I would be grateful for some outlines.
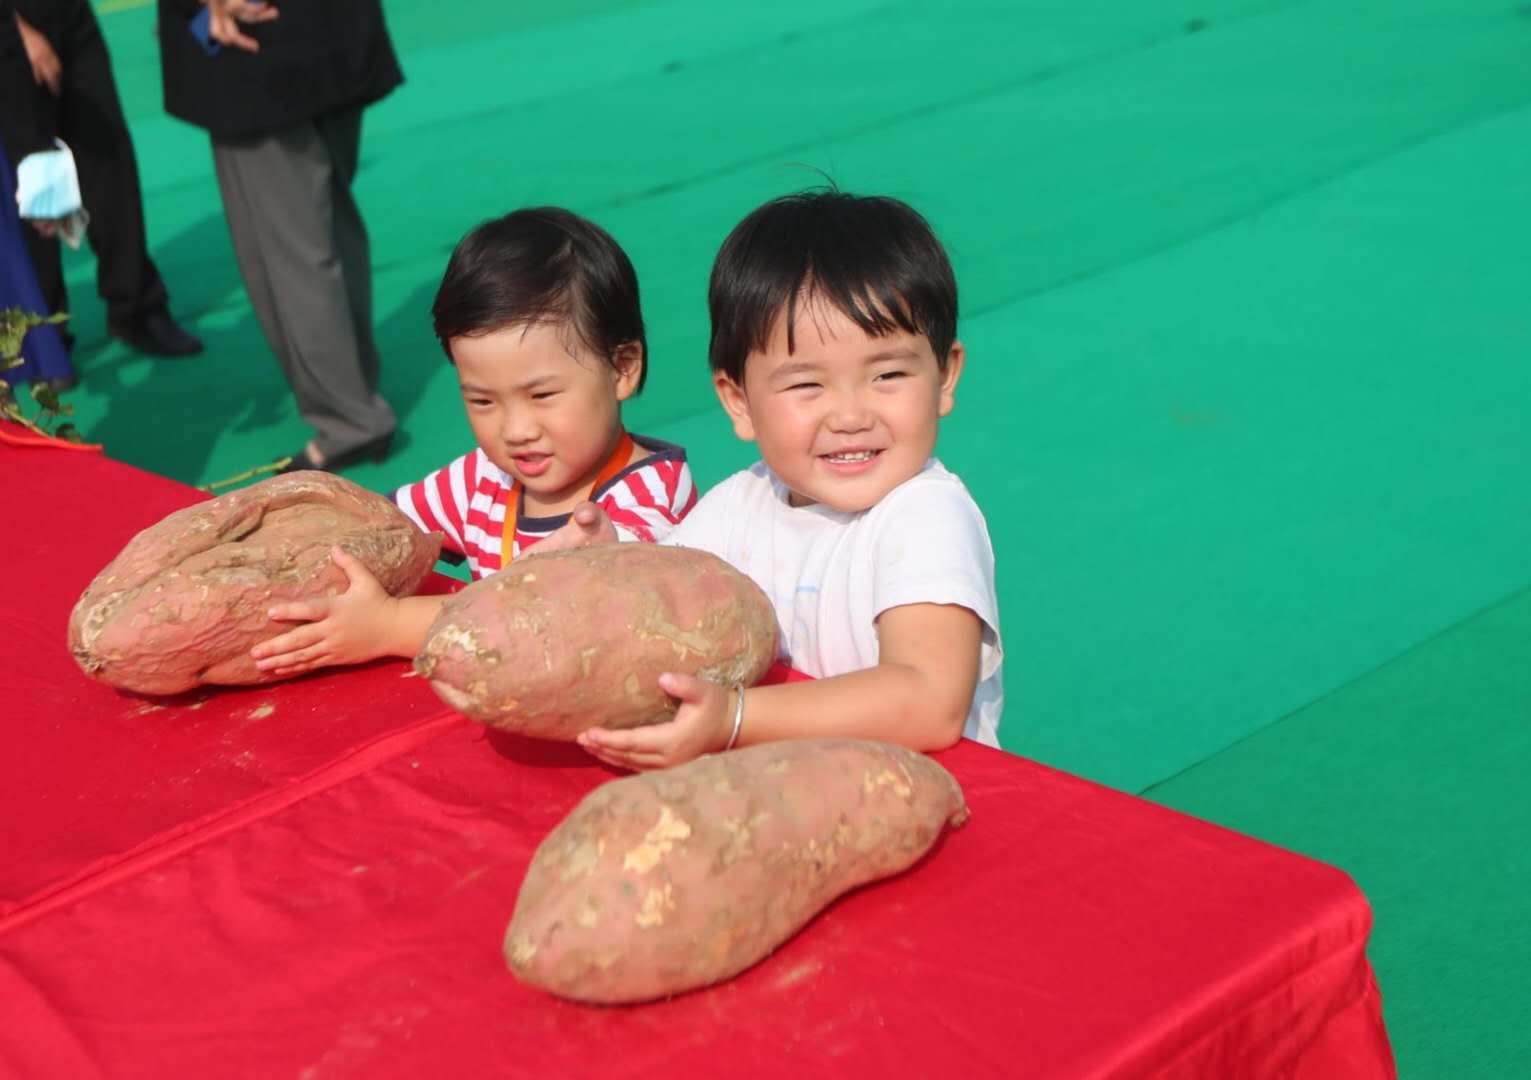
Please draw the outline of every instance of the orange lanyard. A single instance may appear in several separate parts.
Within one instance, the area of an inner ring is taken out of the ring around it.
[[[514,545],[517,520],[519,516],[522,491],[520,483],[513,478],[506,496],[506,510],[502,526],[501,567],[507,566],[516,554]],[[634,440],[624,430],[613,452],[596,475],[591,487],[592,495],[620,472],[627,464],[634,451]]]

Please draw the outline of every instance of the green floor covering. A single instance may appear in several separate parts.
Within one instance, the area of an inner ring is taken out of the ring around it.
[[[1506,1080],[1531,1074],[1526,985],[1531,963],[1527,886],[1531,881],[1531,798],[1524,774],[1531,757],[1531,595],[1531,588],[1467,620],[1148,792],[1148,797],[1346,868],[1371,900],[1376,918],[1370,953],[1378,978],[1401,1076],[1445,1080]]]
[[[751,460],[720,419],[705,378],[705,277],[718,240],[756,202],[831,175],[848,189],[894,193],[923,208],[948,242],[962,288],[969,368],[939,450],[986,508],[998,558],[1009,702],[1001,732],[1007,748],[1131,791],[1169,799],[1207,769],[1193,812],[1307,850],[1306,822],[1372,895],[1388,1016],[1406,1066],[1472,1053],[1469,1031],[1517,1037],[1506,990],[1441,1006],[1430,973],[1454,966],[1464,996],[1473,969],[1448,933],[1422,932],[1442,910],[1441,880],[1416,860],[1438,835],[1452,846],[1467,927],[1489,928],[1499,885],[1531,887],[1524,863],[1485,862],[1428,813],[1407,819],[1410,837],[1381,833],[1367,816],[1332,818],[1320,784],[1255,785],[1249,778],[1292,770],[1277,735],[1347,696],[1435,635],[1531,585],[1531,63],[1531,5],[1502,0],[909,3],[790,1],[755,7],[675,0],[518,5],[385,0],[409,83],[368,115],[358,195],[371,226],[385,391],[403,418],[403,443],[388,462],[349,473],[379,490],[415,478],[468,446],[454,383],[429,332],[428,305],[450,245],[472,223],[520,204],[555,201],[597,218],[629,248],[642,280],[652,359],[649,387],[628,413],[634,429],[685,443],[704,485]],[[145,361],[104,340],[87,254],[68,261],[84,385],[73,395],[82,427],[116,457],[192,483],[223,477],[299,445],[306,434],[248,309],[230,253],[204,137],[161,111],[152,5],[99,3],[144,175],[151,244],[179,312],[209,341],[209,355],[189,362]],[[1323,766],[1344,772],[1360,804],[1380,760],[1401,792],[1417,761],[1375,716],[1369,741],[1336,743]],[[1527,666],[1527,636],[1467,636],[1461,669]],[[1524,803],[1518,787],[1482,784],[1484,821]],[[1504,719],[1531,719],[1522,684]]]

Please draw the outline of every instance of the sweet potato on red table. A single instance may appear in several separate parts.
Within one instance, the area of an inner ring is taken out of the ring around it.
[[[272,603],[344,592],[348,582],[329,554],[336,545],[362,561],[392,595],[412,594],[430,570],[440,550],[440,537],[422,534],[389,500],[327,472],[305,471],[276,477],[172,513],[134,537],[88,586],[70,615],[68,638],[72,654],[86,673],[116,687],[147,694],[174,694],[204,684],[248,684],[272,681],[273,677],[256,669],[248,654],[252,646],[291,627],[266,617]]]
[[[593,1003],[641,1002],[708,985],[735,975],[776,949],[833,899],[858,885],[899,873],[924,856],[947,826],[959,826],[968,816],[959,785],[948,772],[929,758],[901,747],[866,740],[772,742],[606,783],[584,799],[546,838],[532,857],[503,943],[509,967],[521,980],[562,997]]]
[[[431,627],[414,665],[449,705],[476,720],[525,735],[568,740],[590,727],[628,728],[671,719],[677,705],[657,685],[663,672],[688,673],[721,685],[753,684],[775,660],[777,623],[769,600],[751,580],[715,556],[694,550],[637,543],[614,543],[544,554],[535,551],[449,598]]]

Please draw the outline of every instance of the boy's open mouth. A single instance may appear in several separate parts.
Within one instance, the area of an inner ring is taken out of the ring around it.
[[[869,463],[882,452],[879,450],[861,449],[860,450],[844,451],[820,455],[822,459],[831,466],[842,467],[852,467]]]
[[[520,472],[527,476],[532,477],[538,476],[550,466],[552,458],[552,454],[540,453],[514,455],[513,459]]]

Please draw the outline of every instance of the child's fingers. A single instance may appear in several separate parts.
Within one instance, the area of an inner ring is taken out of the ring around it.
[[[311,646],[285,652],[255,661],[257,669],[264,671],[279,671],[293,668],[304,669],[315,666],[327,658],[327,649],[320,643]]]
[[[658,680],[660,687],[670,696],[684,703],[700,703],[712,688],[711,684],[694,676],[678,673],[662,673]]]
[[[298,655],[294,653],[284,653],[275,656],[256,660],[255,666],[259,671],[271,673],[282,673],[296,666],[298,662]]]
[[[664,761],[659,755],[648,753],[635,753],[604,750],[597,747],[586,745],[585,749],[600,761],[615,768],[638,771],[648,770],[663,767]]]
[[[595,750],[624,751],[629,750],[628,740],[631,733],[627,731],[601,728],[590,728],[578,735],[576,741],[587,749]]]
[[[337,546],[332,548],[331,553],[332,560],[346,575],[349,586],[353,587],[359,584],[375,582],[376,578],[365,564],[345,550]]]
[[[323,639],[323,634],[314,623],[306,623],[296,628],[257,644],[251,651],[252,658],[259,660],[270,658],[281,658],[286,654],[314,645]]]
[[[636,769],[650,769],[668,767],[689,756],[681,749],[685,741],[683,732],[674,721],[623,731],[604,731],[593,744],[595,748],[619,758],[619,764]]]
[[[616,541],[615,527],[603,509],[595,502],[587,500],[577,505],[571,513],[571,519],[585,535],[585,539],[590,542]]]
[[[599,728],[589,729],[579,737],[583,745],[626,754],[661,754],[668,750],[674,739],[674,721],[631,729],[619,730]]]
[[[598,760],[615,768],[628,769],[633,768],[628,763],[625,755],[603,750],[597,747],[589,745],[583,745],[585,750]]]
[[[291,601],[277,604],[268,609],[268,618],[277,621],[292,621],[313,622],[326,618],[330,610],[330,601],[325,599],[315,600]]]

